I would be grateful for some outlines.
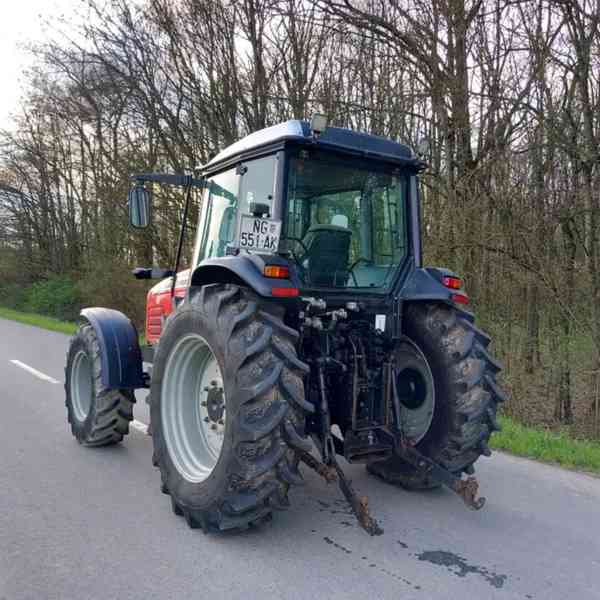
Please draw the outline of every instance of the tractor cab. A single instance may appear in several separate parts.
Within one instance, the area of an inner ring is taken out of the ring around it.
[[[201,269],[233,266],[232,257],[255,256],[245,273],[238,273],[246,282],[252,275],[252,269],[263,262],[270,263],[273,256],[285,258],[288,263],[291,281],[304,293],[318,291],[387,293],[396,282],[402,266],[411,256],[420,261],[416,175],[423,165],[406,146],[377,137],[336,128],[316,129],[314,122],[290,121],[250,135],[222,152],[201,169],[205,179],[193,264],[198,270],[193,283],[201,283]]]
[[[407,256],[408,173],[394,166],[373,165],[364,160],[354,160],[323,151],[313,152],[305,150],[290,158],[288,165],[288,183],[286,191],[285,240],[304,287],[378,291],[386,290],[390,286],[399,267]]]

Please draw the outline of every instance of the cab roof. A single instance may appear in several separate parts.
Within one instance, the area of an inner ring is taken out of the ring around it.
[[[223,163],[228,163],[238,156],[265,148],[269,146],[292,142],[304,144],[323,149],[329,149],[352,153],[364,157],[379,158],[384,160],[418,168],[423,164],[420,160],[416,158],[409,146],[378,136],[336,127],[328,127],[316,137],[312,135],[308,121],[290,120],[255,132],[245,137],[226,148],[206,164],[199,168],[203,171],[214,171]]]

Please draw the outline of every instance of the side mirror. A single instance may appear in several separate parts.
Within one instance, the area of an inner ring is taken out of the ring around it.
[[[135,228],[146,228],[150,223],[150,195],[142,183],[137,183],[129,192],[128,197],[129,220],[131,225]]]

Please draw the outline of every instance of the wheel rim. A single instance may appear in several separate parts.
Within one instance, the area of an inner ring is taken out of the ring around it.
[[[414,444],[422,440],[429,430],[433,419],[435,407],[435,390],[433,376],[427,360],[419,348],[413,343],[409,341],[404,341],[395,352],[395,367],[396,387],[400,402],[400,410],[401,428],[405,436]]]
[[[226,423],[225,399],[222,374],[216,358],[206,340],[197,334],[189,334],[178,341],[171,351],[167,361],[161,389],[161,411],[162,431],[170,457],[176,468],[183,478],[193,483],[201,482],[209,476],[218,461],[223,445]]]
[[[92,365],[87,353],[83,350],[79,350],[74,357],[70,381],[71,394],[72,404],[76,418],[80,421],[84,421],[89,413],[91,407],[93,394],[92,377]]]

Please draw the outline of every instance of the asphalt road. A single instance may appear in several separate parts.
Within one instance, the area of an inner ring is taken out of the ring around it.
[[[600,598],[600,479],[500,454],[480,461],[478,471],[482,491],[489,501],[483,511],[469,512],[451,492],[408,493],[368,476],[361,465],[346,469],[360,493],[368,493],[371,509],[386,533],[372,539],[358,527],[335,486],[329,486],[310,472],[305,472],[306,485],[292,493],[292,509],[276,514],[272,522],[240,534],[210,536],[188,528],[183,519],[172,514],[168,497],[160,493],[158,472],[151,465],[152,441],[144,432],[133,429],[122,445],[91,450],[78,445],[67,427],[63,393],[63,365],[68,337],[0,319],[0,600],[175,599],[207,598],[364,599],[589,599]],[[140,394],[136,408],[136,420],[148,422],[147,408]],[[59,383],[40,378],[41,373]]]

